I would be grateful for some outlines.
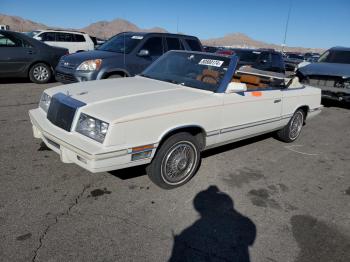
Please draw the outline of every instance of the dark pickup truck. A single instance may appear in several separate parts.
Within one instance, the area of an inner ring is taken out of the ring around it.
[[[274,50],[266,49],[244,49],[234,48],[236,49],[231,49],[235,55],[239,56],[238,66],[244,66],[248,65],[256,69],[267,71],[279,73],[285,73],[285,66],[282,55],[281,53]]]

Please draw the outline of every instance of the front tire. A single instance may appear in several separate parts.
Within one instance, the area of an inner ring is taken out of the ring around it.
[[[29,77],[32,82],[39,84],[43,84],[48,83],[51,79],[52,75],[52,71],[50,67],[47,65],[43,63],[37,63],[32,66],[29,72]]]
[[[118,78],[122,78],[122,76],[118,74],[114,74],[107,76],[106,79],[113,79]]]
[[[301,109],[297,109],[294,114],[286,126],[282,129],[277,132],[277,135],[279,139],[285,142],[289,143],[295,141],[299,136],[301,132],[304,123],[305,115],[304,111]]]
[[[200,162],[200,151],[198,141],[192,135],[183,132],[174,135],[168,138],[160,147],[151,163],[147,168],[147,173],[152,182],[164,189],[172,189],[180,186],[188,182],[196,172]]]

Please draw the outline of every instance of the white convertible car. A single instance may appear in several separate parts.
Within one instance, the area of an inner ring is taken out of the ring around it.
[[[49,148],[58,153],[64,163],[74,163],[91,172],[98,172],[114,170],[148,163],[147,172],[151,180],[160,187],[168,189],[187,183],[196,172],[200,162],[201,151],[268,132],[276,131],[280,139],[286,142],[291,142],[297,139],[305,121],[319,113],[321,108],[321,94],[320,89],[302,85],[295,79],[285,79],[283,75],[271,74],[250,68],[242,68],[236,71],[237,57],[226,57],[213,54],[196,52],[172,51],[164,55],[149,67],[139,76],[128,78],[86,82],[60,86],[48,89],[43,92],[38,108],[29,111],[35,137],[41,139]]]

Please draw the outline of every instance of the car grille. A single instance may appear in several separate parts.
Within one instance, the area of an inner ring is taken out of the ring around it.
[[[77,64],[68,62],[63,60],[61,61],[60,62],[60,66],[65,67],[63,68],[74,69],[77,67]]]
[[[82,102],[72,98],[62,93],[59,93],[54,95],[51,99],[51,101],[49,109],[47,115],[47,119],[53,124],[69,132],[71,130],[71,126],[75,115],[76,110],[80,107],[85,105],[86,104]]]
[[[350,89],[350,84],[349,80],[346,80],[340,77],[320,76],[312,75],[311,77],[310,75],[306,81],[306,83],[312,86],[321,87],[328,87],[343,88]]]
[[[63,83],[74,83],[79,81],[73,76],[74,75],[62,73],[60,72],[56,72],[56,80]]]

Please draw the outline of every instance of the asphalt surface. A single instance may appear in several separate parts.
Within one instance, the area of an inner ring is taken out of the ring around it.
[[[58,155],[42,146],[39,140],[33,139],[28,110],[36,107],[41,93],[45,88],[59,84],[39,85],[28,83],[2,83],[0,89],[0,261],[182,261],[185,254],[191,261],[312,262],[350,262],[350,110],[335,104],[325,108],[321,114],[306,124],[299,139],[295,143],[285,144],[268,135],[241,142],[204,153],[202,164],[196,176],[186,185],[171,191],[161,190],[150,182],[143,167],[127,169],[108,173],[92,174],[74,165],[61,163]]]

